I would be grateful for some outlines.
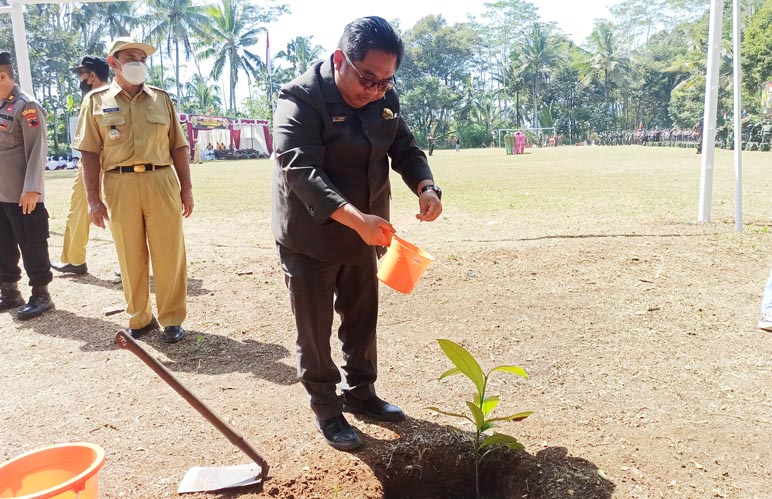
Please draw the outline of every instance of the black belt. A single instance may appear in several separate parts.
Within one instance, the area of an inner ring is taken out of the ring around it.
[[[169,165],[163,165],[141,164],[131,166],[119,166],[107,171],[111,172],[132,173],[141,173],[151,171],[153,171],[171,166]]]

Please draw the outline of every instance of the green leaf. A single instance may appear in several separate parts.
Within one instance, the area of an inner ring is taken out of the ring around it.
[[[475,425],[478,430],[482,427],[485,422],[485,417],[479,407],[475,405],[471,402],[467,401],[466,403],[473,415]]]
[[[489,420],[484,422],[480,428],[480,432],[484,432],[495,427],[496,425],[492,422]]]
[[[498,366],[493,368],[491,372],[496,371],[509,372],[517,375],[525,379],[528,379],[528,376],[526,372],[522,367],[516,366]]]
[[[516,450],[522,449],[525,447],[513,437],[504,434],[498,433],[494,433],[493,435],[486,437],[480,445],[480,448],[493,445],[505,445],[511,449]]]
[[[530,416],[534,412],[530,411],[525,411],[516,414],[502,417],[493,418],[488,421],[494,422],[497,421],[519,421],[524,419]]]
[[[440,409],[436,407],[430,406],[429,406],[425,409],[431,410],[435,412],[449,416],[451,416],[466,419],[473,423],[475,422],[468,416],[463,414],[447,412]]]
[[[492,396],[487,398],[483,401],[481,409],[483,413],[486,417],[499,405],[500,400],[498,396]]]
[[[439,376],[438,381],[443,379],[447,377],[453,376],[462,372],[457,367],[453,368],[452,368]]]
[[[484,393],[485,381],[485,376],[478,363],[469,352],[459,345],[449,340],[443,339],[438,339],[437,341],[444,352],[459,370],[473,382],[477,389],[478,393]]]

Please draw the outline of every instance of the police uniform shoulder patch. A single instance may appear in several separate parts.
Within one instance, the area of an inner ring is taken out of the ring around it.
[[[28,126],[32,128],[38,127],[40,123],[38,115],[37,109],[33,107],[33,108],[24,109],[22,112],[22,116],[23,116]]]

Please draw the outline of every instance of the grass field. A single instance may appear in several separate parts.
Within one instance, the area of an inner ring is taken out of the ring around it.
[[[462,211],[477,215],[508,214],[537,218],[573,215],[589,217],[691,222],[697,220],[701,157],[691,149],[628,146],[624,147],[566,147],[529,150],[522,156],[506,156],[501,149],[474,149],[461,151],[439,150],[429,159],[438,183],[443,187],[446,209]],[[270,208],[270,184],[272,161],[262,160],[209,162],[192,166],[196,200],[196,216],[206,220],[234,214],[238,207],[259,219],[267,216]],[[744,152],[743,163],[744,222],[751,224],[762,224],[772,219],[772,207],[768,201],[772,179],[772,154],[760,152]],[[715,158],[712,220],[725,222],[734,220],[734,167],[732,151],[718,150]],[[48,172],[48,204],[54,230],[62,229],[73,172]],[[397,205],[409,204],[412,210],[412,195],[395,175],[393,182],[393,194]]]

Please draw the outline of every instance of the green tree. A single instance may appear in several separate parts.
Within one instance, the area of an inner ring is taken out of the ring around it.
[[[123,36],[128,36],[138,22],[138,17],[136,11],[136,5],[132,2],[102,2],[97,3],[87,3],[78,5],[71,13],[73,30],[81,34],[81,44],[83,48],[84,54],[105,55],[108,47],[105,38],[110,40]]]
[[[149,33],[149,37],[165,45],[167,53],[171,54],[174,47],[175,64],[174,62],[177,101],[180,102],[182,97],[182,82],[180,78],[180,55],[181,49],[185,60],[189,59],[192,53],[193,36],[200,36],[203,32],[203,28],[208,20],[199,6],[193,4],[192,0],[146,0],[148,9],[145,20],[148,24],[154,26]]]
[[[185,105],[182,109],[187,113],[196,114],[213,114],[218,115],[222,114],[222,101],[220,97],[220,90],[218,86],[213,85],[202,76],[196,73],[190,81],[185,83],[185,92],[184,101]]]
[[[558,39],[552,36],[552,26],[543,23],[535,22],[526,31],[521,48],[523,65],[531,80],[531,95],[533,104],[532,111],[532,126],[538,128],[539,124],[538,115],[538,103],[542,84],[548,79],[559,57]]]
[[[766,0],[750,21],[745,31],[741,49],[743,82],[744,88],[752,95],[757,94],[762,84],[772,79],[772,30],[772,0]]]
[[[286,49],[277,53],[276,58],[288,61],[294,76],[298,76],[306,72],[311,63],[320,59],[324,51],[323,47],[312,43],[312,36],[297,36],[287,44]]]
[[[214,60],[212,76],[216,81],[228,66],[229,99],[228,111],[234,114],[237,110],[235,91],[240,72],[244,72],[250,81],[258,76],[258,68],[265,67],[265,63],[251,48],[257,44],[259,34],[264,31],[260,23],[273,21],[279,14],[287,11],[286,5],[259,8],[245,0],[221,0],[219,5],[209,6],[206,10],[209,23],[201,44],[203,48],[198,57]]]

